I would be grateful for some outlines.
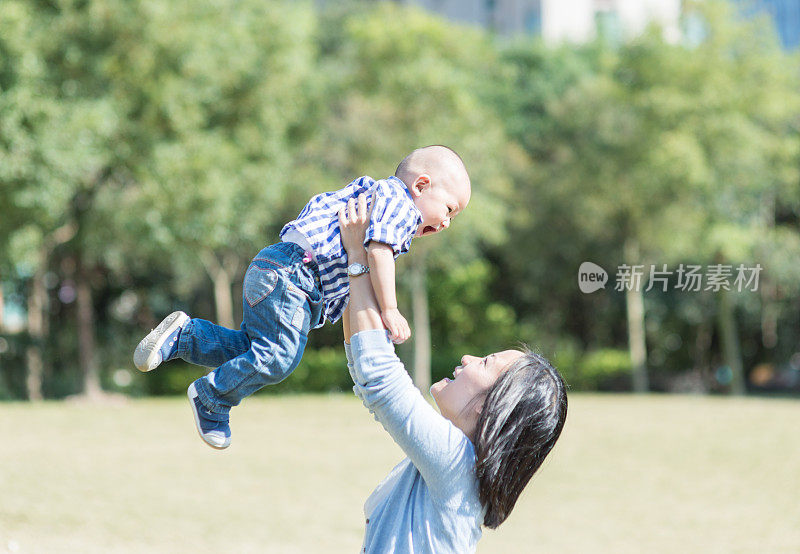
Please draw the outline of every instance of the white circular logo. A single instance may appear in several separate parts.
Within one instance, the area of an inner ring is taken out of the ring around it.
[[[578,282],[580,290],[584,293],[591,293],[604,288],[608,280],[608,274],[603,268],[591,262],[582,262],[579,268],[578,277]]]

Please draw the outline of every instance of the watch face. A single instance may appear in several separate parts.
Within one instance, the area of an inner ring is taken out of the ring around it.
[[[360,275],[367,272],[369,267],[359,263],[353,263],[348,266],[347,271],[350,276],[355,276]]]

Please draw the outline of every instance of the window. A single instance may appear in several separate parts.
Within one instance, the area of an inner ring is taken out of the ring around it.
[[[533,0],[525,13],[524,20],[524,29],[526,33],[533,34],[541,34],[542,28],[542,17],[541,0]]]
[[[613,44],[620,44],[622,40],[622,32],[619,14],[614,10],[600,10],[595,13],[595,20],[597,35],[600,39]]]

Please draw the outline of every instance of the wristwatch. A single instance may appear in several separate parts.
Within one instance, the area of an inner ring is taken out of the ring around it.
[[[356,263],[352,263],[348,265],[347,270],[348,276],[353,277],[361,275],[369,272],[370,267],[357,262]]]

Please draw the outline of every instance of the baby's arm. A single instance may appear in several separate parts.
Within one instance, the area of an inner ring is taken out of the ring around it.
[[[384,324],[389,331],[392,341],[396,343],[405,342],[410,336],[410,329],[406,320],[397,308],[395,285],[395,265],[393,249],[389,245],[375,241],[370,241],[368,249],[368,261],[370,268],[370,278],[381,312],[381,318]]]

